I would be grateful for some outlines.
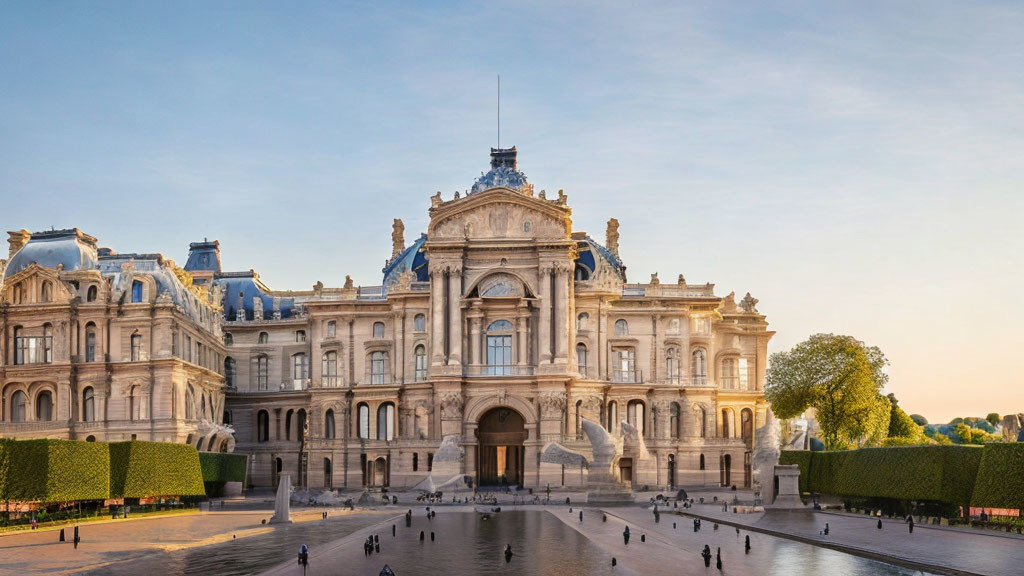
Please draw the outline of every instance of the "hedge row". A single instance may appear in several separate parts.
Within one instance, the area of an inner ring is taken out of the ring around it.
[[[848,497],[881,498],[936,501],[961,505],[970,503],[982,458],[983,448],[969,446],[916,446],[912,447],[889,447],[829,452],[784,451],[779,463],[799,464],[801,468],[800,485],[801,490]]]
[[[0,500],[52,503],[127,497],[136,498],[155,496],[200,496],[205,494],[198,455],[194,447],[176,444],[143,442],[99,443],[49,439],[20,440],[0,439]]]
[[[248,468],[248,457],[242,454],[212,453],[204,452],[199,454],[199,460],[202,472],[202,478],[204,482],[241,482],[244,486]]]
[[[1024,443],[985,444],[971,501],[973,506],[1001,508],[1024,509]]]
[[[131,441],[110,444],[110,493],[112,498],[140,498],[162,496],[201,496],[205,494],[198,453],[193,446],[182,444]]]
[[[106,472],[109,465],[109,454],[105,445],[91,443],[49,439],[18,441],[0,439],[0,500],[64,502],[106,498],[109,491],[109,480]]]

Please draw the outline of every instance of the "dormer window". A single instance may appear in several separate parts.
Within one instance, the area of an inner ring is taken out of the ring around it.
[[[87,294],[87,302],[93,302],[97,300],[98,294],[98,290],[97,286],[93,285],[88,287]]]
[[[135,280],[132,284],[131,298],[131,302],[136,303],[141,303],[143,300],[143,285],[141,281]]]

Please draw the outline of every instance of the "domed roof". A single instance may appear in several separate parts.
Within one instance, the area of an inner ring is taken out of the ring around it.
[[[527,193],[533,190],[532,184],[528,183],[525,174],[517,169],[517,149],[513,147],[509,149],[491,148],[491,170],[482,174],[475,182],[470,192],[470,194],[497,187],[504,187]]]
[[[398,276],[408,269],[415,273],[417,282],[425,282],[429,280],[428,261],[425,252],[422,248],[427,239],[427,234],[422,234],[419,238],[386,265],[383,270],[384,276],[384,290],[398,281]]]
[[[34,263],[44,267],[54,269],[60,265],[66,270],[96,269],[98,264],[96,239],[75,228],[73,229],[33,233],[27,244],[20,249],[10,260],[5,271],[5,278],[12,276]]]

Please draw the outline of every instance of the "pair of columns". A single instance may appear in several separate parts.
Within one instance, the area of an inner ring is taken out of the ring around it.
[[[442,365],[446,364],[458,366],[462,364],[461,311],[460,304],[462,293],[462,268],[458,265],[439,265],[431,271],[432,279],[431,285],[432,317],[432,338],[433,344],[432,365]]]
[[[539,336],[539,363],[568,363],[569,319],[569,281],[570,267],[568,263],[556,263],[541,267],[539,292],[540,298],[540,317],[537,332]]]

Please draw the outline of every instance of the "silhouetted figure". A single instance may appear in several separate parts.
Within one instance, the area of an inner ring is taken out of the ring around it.
[[[881,530],[882,528],[882,522],[881,518],[878,518],[877,523],[877,529]]]
[[[909,533],[913,534],[914,526],[914,521],[913,516],[910,516],[909,521]]]
[[[60,531],[59,538],[59,542],[65,542],[65,532],[64,528],[61,528]]]
[[[506,563],[510,563],[511,560],[513,555],[513,552],[510,544],[507,544],[504,554],[506,561]]]
[[[643,534],[641,536],[641,542],[644,543],[646,542],[646,536],[647,535]]]
[[[745,539],[745,552],[749,554],[750,548],[751,550],[750,538],[748,534]]]
[[[602,514],[602,522],[607,522],[607,518],[606,514]]]
[[[706,544],[702,551],[701,555],[704,559],[705,567],[710,567],[711,554],[710,547]]]
[[[830,528],[828,523],[826,523],[825,526],[824,531],[824,535],[829,535]]]
[[[431,531],[431,536],[430,534],[431,540],[433,543],[435,540],[435,532],[433,531]]]
[[[628,526],[626,526],[623,533],[624,541],[624,545],[628,545],[629,540],[630,536],[630,531]]]
[[[721,570],[722,568],[722,562],[720,550],[720,546],[718,549],[717,547],[716,560],[716,565],[717,569]]]
[[[582,522],[583,520],[583,512],[581,509],[579,512],[579,521]]]
[[[673,522],[673,529],[676,529],[676,522]]]
[[[308,546],[304,544],[300,546],[298,554],[297,563],[303,566],[304,573],[308,564]]]
[[[719,529],[719,525],[716,521],[713,526],[713,529],[717,531]]]
[[[613,567],[614,567],[617,565],[617,561],[615,557],[613,557],[611,562]]]
[[[79,527],[75,525],[74,530],[73,540],[74,548],[76,549],[81,540],[79,532]]]
[[[421,530],[419,537],[419,539],[422,543],[425,539],[425,532]]]
[[[738,527],[735,528],[737,536],[741,535],[740,534],[740,528]]]
[[[394,523],[392,526],[392,536],[395,537],[396,535],[396,526]]]

